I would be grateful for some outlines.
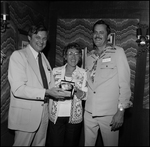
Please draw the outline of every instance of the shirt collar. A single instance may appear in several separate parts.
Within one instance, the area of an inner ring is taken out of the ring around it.
[[[92,54],[95,59],[99,59],[105,52],[107,50],[112,48],[112,46],[108,45],[107,45],[103,51],[102,50],[100,57],[98,53],[97,54],[96,46],[94,49]]]
[[[35,59],[37,59],[37,57],[39,53],[33,49],[31,45],[29,43],[29,47]]]
[[[76,67],[74,71],[73,72],[73,73],[79,70],[79,68],[76,64]],[[66,69],[67,63],[64,65],[64,71]]]

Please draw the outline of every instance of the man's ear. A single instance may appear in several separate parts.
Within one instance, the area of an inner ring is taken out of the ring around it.
[[[31,37],[29,36],[27,36],[29,41],[31,40]]]

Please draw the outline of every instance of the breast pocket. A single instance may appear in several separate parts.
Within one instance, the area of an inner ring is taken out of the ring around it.
[[[117,73],[115,64],[111,63],[102,63],[102,65],[100,67],[100,76],[103,78],[109,78],[113,76]]]

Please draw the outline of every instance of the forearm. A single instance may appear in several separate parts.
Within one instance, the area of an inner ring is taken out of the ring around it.
[[[37,88],[30,86],[23,85],[18,88],[14,90],[12,89],[14,88],[11,88],[12,92],[14,96],[14,97],[22,99],[38,100],[44,100],[45,94],[45,89],[43,88]]]
[[[117,55],[119,56],[118,59],[117,65],[118,69],[119,85],[119,92],[120,90],[119,94],[120,92],[119,98],[118,105],[122,105],[125,108],[129,108],[132,104],[131,100],[130,102],[131,96],[131,92],[130,83],[131,85],[130,78],[131,76],[130,69],[126,56],[124,52],[121,52],[123,53],[119,55],[121,56]]]

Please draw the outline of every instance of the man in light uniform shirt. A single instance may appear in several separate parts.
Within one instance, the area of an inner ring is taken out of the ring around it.
[[[131,106],[130,97],[131,97],[130,82],[130,68],[125,54],[123,48],[116,46],[112,46],[108,45],[107,41],[110,36],[110,28],[103,20],[99,20],[94,24],[93,29],[93,35],[94,49],[87,56],[85,65],[87,70],[88,82],[88,94],[85,106],[84,120],[85,138],[85,146],[94,146],[97,138],[98,129],[100,128],[100,130],[102,137],[104,146],[118,146],[119,127],[121,127],[123,123],[125,109]]]

